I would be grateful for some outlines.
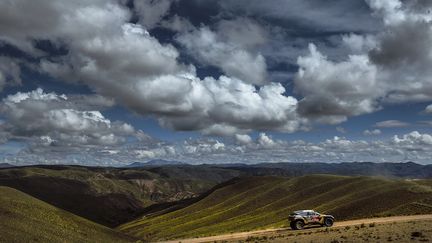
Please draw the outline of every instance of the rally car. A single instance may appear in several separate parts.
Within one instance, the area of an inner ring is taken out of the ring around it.
[[[336,219],[331,215],[327,215],[318,213],[313,210],[301,210],[299,211],[295,211],[289,215],[289,219],[291,228],[294,230],[298,230],[302,229],[306,226],[313,225],[319,225],[327,227],[331,227]]]

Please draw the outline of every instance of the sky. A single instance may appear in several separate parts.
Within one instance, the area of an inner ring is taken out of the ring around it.
[[[40,164],[67,164],[119,166],[156,159],[175,160],[193,164],[210,163],[328,162],[400,162],[411,161],[431,165],[432,144],[432,2],[427,0],[126,0],[61,1],[41,0],[2,0],[0,6],[0,161],[17,165]]]

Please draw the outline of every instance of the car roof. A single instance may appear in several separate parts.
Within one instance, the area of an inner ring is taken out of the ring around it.
[[[297,210],[299,211],[294,211],[295,214],[305,213],[310,212],[316,212],[313,210]]]

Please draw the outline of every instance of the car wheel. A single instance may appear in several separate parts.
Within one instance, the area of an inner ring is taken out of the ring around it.
[[[334,221],[332,218],[326,218],[324,221],[324,226],[329,227],[331,227],[333,225]]]
[[[300,230],[303,229],[305,224],[304,223],[302,220],[297,220],[295,223],[295,228],[296,230]]]

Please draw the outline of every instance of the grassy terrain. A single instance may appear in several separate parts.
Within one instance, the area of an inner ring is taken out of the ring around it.
[[[14,189],[0,186],[0,242],[97,242],[134,242],[135,240],[118,232],[101,225],[94,223],[65,211],[52,206],[46,203]]]
[[[225,169],[195,166],[196,167],[184,166],[174,167],[168,166],[160,168],[99,168],[72,166],[32,166],[30,167],[21,167],[0,169],[0,185],[12,187],[53,205],[101,224],[112,227],[136,218],[144,208],[155,203],[170,202],[197,196],[219,183],[237,176],[238,172]]]
[[[230,240],[223,240],[224,243],[234,242],[236,243],[259,242],[273,242],[277,243],[290,242],[295,242],[300,243],[305,242],[309,243],[310,242],[325,243],[329,242],[333,243],[356,242],[427,242],[432,241],[432,220],[427,220],[425,221],[397,222],[391,223],[386,223],[376,224],[378,223],[363,224],[359,225],[325,229],[321,228],[313,228],[301,231],[282,231],[275,233],[270,233],[260,236],[253,236],[240,239]]]
[[[302,209],[314,209],[320,212],[332,214],[339,220],[352,219],[379,216],[432,213],[432,187],[430,181],[424,180],[414,180],[390,179],[367,177],[354,177],[323,175],[311,175],[293,178],[265,177],[253,177],[238,179],[220,188],[201,200],[185,208],[165,214],[148,215],[119,227],[123,232],[146,239],[165,239],[186,238],[260,229],[272,227],[287,227],[287,215],[292,211]]]
[[[239,164],[213,165],[185,165],[147,166],[139,168],[85,167],[81,166],[47,165],[7,168],[0,168],[0,185],[12,187],[53,205],[98,223],[112,227],[128,222],[145,213],[157,211],[165,213],[188,205],[195,200],[189,200],[197,197],[218,184],[239,176],[286,176],[291,177],[314,173],[323,174],[354,175],[379,175],[391,177],[410,178],[430,178],[432,174],[432,167],[420,165],[413,163],[345,163],[337,164],[315,163],[277,163],[275,164],[243,165]],[[175,203],[180,199],[181,203]],[[2,165],[6,167],[11,165]]]

